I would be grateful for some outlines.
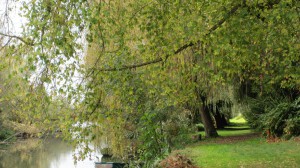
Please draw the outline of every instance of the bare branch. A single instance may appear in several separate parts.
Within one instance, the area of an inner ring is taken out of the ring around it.
[[[28,41],[21,37],[14,35],[5,34],[0,32],[0,35],[11,38],[17,39],[28,45],[32,46],[35,44],[31,41]]]
[[[11,42],[12,38],[8,38],[10,39],[1,47],[0,51],[1,51],[6,47],[7,47],[10,42]]]

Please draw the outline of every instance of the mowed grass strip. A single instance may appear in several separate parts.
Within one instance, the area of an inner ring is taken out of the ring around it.
[[[246,135],[251,134],[255,132],[247,126],[243,125],[239,126],[230,126],[226,127],[223,129],[218,130],[218,135],[222,137],[233,136],[235,136]],[[201,137],[205,137],[205,132],[203,131],[199,133],[203,136]]]

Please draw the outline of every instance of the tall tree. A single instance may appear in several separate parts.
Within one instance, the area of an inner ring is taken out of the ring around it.
[[[23,37],[15,37],[29,46],[24,56],[32,69],[37,69],[37,64],[43,73],[39,76],[41,82],[50,83],[55,79],[67,81],[78,71],[84,76],[83,82],[78,82],[81,86],[73,87],[68,81],[65,90],[75,105],[82,107],[84,111],[77,114],[81,122],[88,121],[101,122],[97,118],[109,120],[109,116],[114,116],[116,122],[126,127],[126,114],[135,115],[154,125],[158,123],[148,121],[153,117],[151,112],[170,107],[185,109],[187,103],[199,112],[205,126],[206,136],[210,137],[217,136],[212,117],[208,109],[209,101],[215,101],[221,95],[220,91],[237,78],[240,82],[251,80],[259,86],[258,90],[262,93],[272,90],[275,83],[281,88],[296,88],[299,92],[299,2],[295,0],[289,0],[234,1],[230,0],[214,1],[182,1],[164,0],[120,1],[54,0],[34,0],[24,4],[25,15],[29,21],[24,30]],[[158,135],[155,127],[150,127],[154,135]],[[155,138],[158,144],[162,138]],[[85,38],[84,42],[80,41],[81,37]],[[83,52],[86,58],[83,63]],[[116,131],[120,128],[115,124]],[[62,69],[66,73],[59,73]],[[139,89],[149,91],[147,93]]]

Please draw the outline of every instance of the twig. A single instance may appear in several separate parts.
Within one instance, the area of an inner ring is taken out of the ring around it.
[[[1,51],[9,44],[12,39],[13,38],[9,38],[9,40],[1,47],[0,51]]]
[[[35,44],[31,41],[28,41],[21,37],[14,35],[5,34],[0,32],[0,35],[7,37],[14,38],[19,40],[28,45],[32,46]]]

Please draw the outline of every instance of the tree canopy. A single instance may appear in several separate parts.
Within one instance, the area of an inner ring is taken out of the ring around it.
[[[289,90],[299,97],[300,83],[300,51],[300,2],[293,0],[262,0],[252,1],[248,0],[238,1],[226,0],[210,1],[168,0],[135,0],[121,1],[99,0],[30,0],[23,3],[22,12],[28,20],[21,37],[0,33],[8,38],[19,40],[14,46],[19,51],[10,55],[25,59],[28,79],[34,77],[37,83],[34,87],[43,86],[48,95],[53,96],[63,95],[68,99],[72,112],[68,112],[61,127],[66,137],[74,140],[70,129],[81,133],[74,142],[78,145],[109,137],[114,154],[127,159],[131,157],[148,161],[152,161],[168,152],[170,148],[174,147],[179,139],[185,139],[186,133],[194,129],[190,124],[194,117],[202,118],[207,137],[218,136],[209,110],[212,103],[216,105],[219,100],[233,101],[233,88],[237,90],[244,85],[251,85],[251,91],[258,95],[267,95],[276,89]]]

